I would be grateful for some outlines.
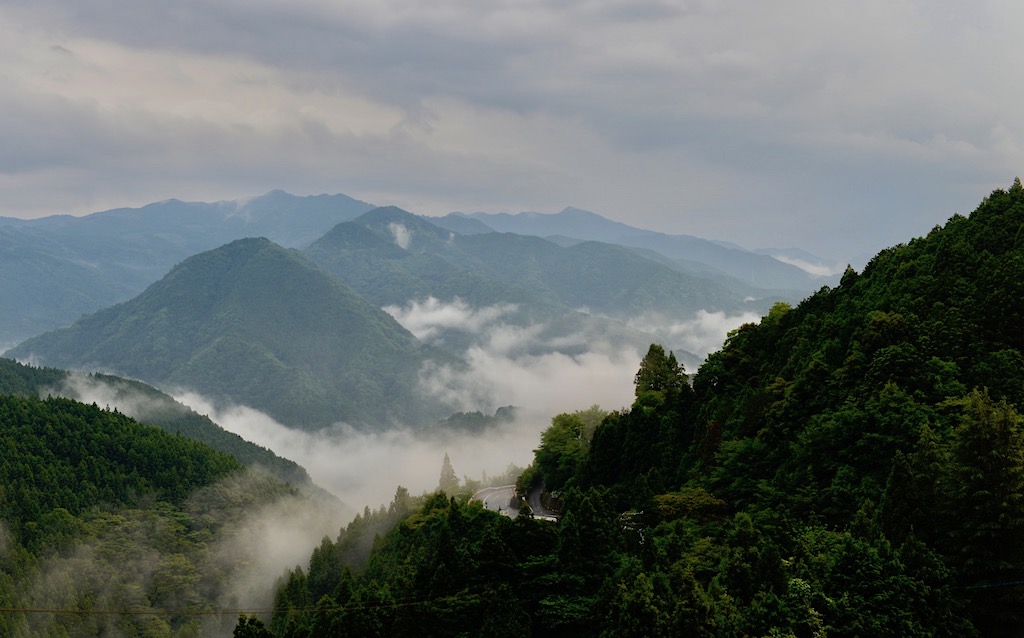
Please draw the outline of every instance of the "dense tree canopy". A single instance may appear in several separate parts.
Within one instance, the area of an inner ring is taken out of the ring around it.
[[[318,635],[343,635],[357,625],[370,635],[477,633],[484,626],[495,635],[710,636],[1008,636],[1024,634],[1024,553],[1019,542],[1024,519],[1024,435],[1020,413],[1024,399],[1024,192],[1018,180],[1009,190],[994,191],[969,217],[955,216],[926,236],[880,252],[860,274],[849,268],[836,288],[824,288],[793,308],[781,303],[757,324],[742,325],[700,368],[690,385],[671,353],[654,344],[640,364],[632,407],[606,415],[585,442],[578,419],[560,414],[542,436],[531,472],[563,491],[562,519],[556,524],[521,516],[511,521],[471,505],[433,495],[382,538],[365,569],[345,568],[316,620],[288,614],[313,596],[297,571],[281,593],[275,636],[309,635],[310,623],[347,619]]]

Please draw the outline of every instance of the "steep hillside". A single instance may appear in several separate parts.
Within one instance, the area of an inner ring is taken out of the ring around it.
[[[67,324],[83,315],[134,296],[187,257],[242,237],[263,236],[290,248],[305,245],[341,221],[351,219],[373,207],[343,195],[298,197],[277,190],[243,201],[204,203],[169,200],[134,209],[116,209],[81,217],[55,216],[32,220],[0,219],[0,325],[0,346]]]
[[[292,488],[267,474],[245,470],[234,459],[193,440],[138,423],[120,413],[61,398],[41,399],[0,394],[0,483],[4,491],[0,503],[0,608],[0,634],[7,636],[189,636],[229,634],[234,615],[221,616],[214,610],[269,603],[251,586],[240,602],[238,584],[253,578],[255,559],[245,553],[262,551],[246,534],[255,517],[272,515],[270,508],[294,509],[305,502]]]
[[[391,420],[419,423],[444,415],[444,410],[414,393],[418,371],[426,354],[416,339],[385,313],[362,300],[352,290],[314,267],[300,256],[265,239],[245,239],[187,259],[136,298],[81,319],[72,326],[30,339],[7,353],[7,357],[30,359],[44,365],[78,369],[111,371],[163,387],[190,388],[210,396],[258,408],[285,423],[300,428],[318,428],[338,421],[385,423]]]
[[[299,608],[315,582],[323,610],[334,610],[367,635],[386,635],[395,628],[424,627],[437,636],[488,626],[487,635],[1021,636],[1024,611],[1024,418],[1024,191],[1018,179],[1009,190],[994,191],[969,217],[955,216],[926,236],[880,252],[860,274],[850,269],[836,288],[824,288],[794,308],[779,303],[759,322],[734,331],[723,348],[709,357],[690,385],[674,357],[653,344],[639,366],[632,408],[611,413],[593,429],[575,415],[558,415],[544,434],[521,488],[542,484],[560,494],[562,517],[557,526],[521,515],[513,522],[442,496],[429,501],[386,536],[362,572],[344,572],[345,554],[321,551],[307,574],[294,573],[277,596]],[[282,635],[334,617],[276,614],[273,625]],[[338,550],[350,541],[348,531],[332,546]],[[390,595],[415,603],[394,606]]]
[[[97,397],[103,397],[100,403],[113,405],[123,413],[142,423],[157,426],[172,434],[179,434],[201,442],[220,452],[229,454],[246,466],[261,468],[295,487],[308,492],[318,492],[305,470],[294,462],[277,456],[272,451],[247,441],[221,427],[147,384],[108,375],[81,375],[57,368],[38,368],[21,364],[13,360],[0,358],[0,393],[29,397],[60,396],[86,402],[95,402]]]

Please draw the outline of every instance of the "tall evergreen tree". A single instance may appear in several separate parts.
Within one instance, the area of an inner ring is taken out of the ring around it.
[[[452,494],[459,488],[459,479],[453,468],[448,454],[445,453],[440,475],[439,485],[439,489],[447,493]]]

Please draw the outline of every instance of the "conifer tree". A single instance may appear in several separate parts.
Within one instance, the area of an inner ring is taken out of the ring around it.
[[[452,493],[459,488],[459,479],[453,468],[448,454],[446,453],[444,457],[443,463],[440,475],[439,489],[447,493]]]

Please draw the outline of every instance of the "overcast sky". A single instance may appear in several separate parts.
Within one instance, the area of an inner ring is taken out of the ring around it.
[[[296,194],[340,193],[429,215],[458,211],[556,211],[571,205],[650,229],[733,241],[748,248],[797,246],[831,259],[849,260],[922,234],[954,213],[969,213],[993,188],[1006,187],[1024,170],[1023,2],[1007,1],[811,0],[742,1],[632,0],[159,0],[2,0],[0,15],[0,215],[24,217],[135,206],[173,197],[193,201],[236,199],[280,188]]]

